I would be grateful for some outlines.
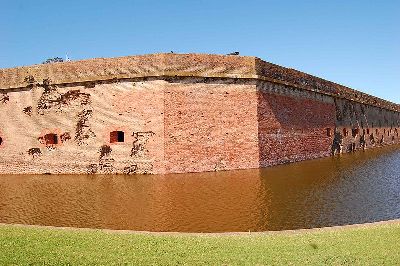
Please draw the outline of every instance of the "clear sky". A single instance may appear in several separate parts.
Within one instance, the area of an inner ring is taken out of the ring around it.
[[[224,54],[238,50],[241,55],[250,55],[259,57],[264,60],[303,71],[400,104],[400,0],[394,0],[315,0],[271,1],[199,0],[195,1],[183,0],[156,1],[152,0],[135,1],[109,0],[105,1],[83,0],[0,0],[0,68],[36,64],[52,57],[65,57],[65,53],[74,60],[98,57],[111,57],[173,51],[179,53],[209,53]]]

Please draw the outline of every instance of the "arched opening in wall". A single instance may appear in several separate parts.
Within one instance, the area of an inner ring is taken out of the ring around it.
[[[3,143],[3,140],[1,136],[0,139],[0,147]]]
[[[346,128],[344,128],[343,131],[343,136],[348,136],[348,132]]]
[[[332,132],[331,128],[326,128],[326,133],[328,137],[331,137],[332,136]]]
[[[359,129],[358,128],[354,128],[353,130],[352,128],[352,136],[355,137],[359,134]]]
[[[371,134],[370,133],[370,131],[368,127],[367,129],[367,135]]]
[[[44,136],[44,140],[46,145],[54,145],[58,144],[58,138],[57,134],[50,133],[45,135]]]
[[[114,131],[110,133],[110,143],[119,143],[124,142],[124,132],[122,131]]]

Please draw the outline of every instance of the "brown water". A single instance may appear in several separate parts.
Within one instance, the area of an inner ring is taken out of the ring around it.
[[[322,159],[264,169],[207,173],[168,175],[106,176],[50,175],[0,175],[0,222],[60,226],[161,231],[212,232],[239,231],[261,231],[319,227],[378,221],[400,218],[400,146],[394,146],[332,158]]]

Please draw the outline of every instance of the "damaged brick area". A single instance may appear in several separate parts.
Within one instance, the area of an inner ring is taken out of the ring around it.
[[[108,145],[102,145],[99,150],[99,160],[98,164],[90,164],[87,168],[87,174],[93,174],[97,173],[106,174],[121,172],[125,174],[148,174],[153,173],[153,164],[152,160],[148,157],[149,151],[147,148],[148,139],[156,134],[151,131],[145,132],[133,132],[132,136],[134,136],[133,147],[131,153],[131,157],[133,157],[133,160],[131,160],[129,165],[124,167],[120,169],[116,166],[116,160],[111,156],[112,152],[112,148]]]
[[[10,100],[10,99],[7,93],[3,92],[1,92],[0,95],[0,103],[5,104]]]
[[[64,143],[68,141],[69,140],[71,140],[71,136],[69,132],[66,132],[62,134],[61,133],[60,138],[62,143]]]
[[[27,154],[33,157],[31,158],[35,158],[38,157],[42,155],[42,153],[40,149],[41,148],[30,148],[27,153],[29,153]]]
[[[33,115],[32,114],[32,106],[27,106],[29,107],[25,107],[23,110],[23,113],[29,116]]]
[[[76,131],[74,139],[79,146],[86,144],[89,139],[92,138],[96,137],[96,135],[92,130],[90,127],[89,123],[89,119],[92,115],[94,111],[90,110],[83,109],[77,116]]]
[[[124,174],[152,174],[153,172],[153,164],[150,162],[137,162],[133,164],[124,168],[123,171]]]
[[[103,174],[111,174],[116,172],[116,170],[113,164],[115,162],[114,158],[111,157],[112,149],[109,145],[103,145],[99,148],[98,153],[99,151],[99,156],[98,163],[96,164],[89,164],[87,168],[87,174],[94,174],[98,173]]]
[[[129,156],[136,158],[145,158],[148,154],[147,144],[150,138],[151,137],[155,135],[155,133],[151,131],[147,132],[133,132],[132,136],[134,137],[133,146],[131,150],[131,155]]]
[[[38,114],[43,114],[53,110],[57,112],[62,112],[66,108],[72,107],[77,106],[75,107],[85,106],[90,104],[90,94],[80,92],[80,90],[71,90],[65,93],[59,93],[55,85],[51,85],[49,79],[43,81],[41,85],[44,89],[43,93],[39,99],[37,106],[37,110]]]

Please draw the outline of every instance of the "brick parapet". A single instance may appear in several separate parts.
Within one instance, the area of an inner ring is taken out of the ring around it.
[[[6,92],[11,89],[29,88],[32,83],[42,82],[43,79],[50,79],[52,84],[64,84],[138,78],[147,78],[154,77],[162,79],[172,77],[176,78],[183,77],[216,78],[251,79],[267,81],[331,96],[338,98],[343,98],[353,101],[381,108],[400,112],[400,105],[358,91],[305,73],[293,69],[287,68],[267,62],[255,57],[241,56],[231,56],[200,54],[171,54],[154,54],[113,58],[103,58],[48,64],[44,64],[6,69],[0,69],[0,90]]]
[[[256,57],[255,62],[255,70],[259,79],[266,80],[275,83],[280,83],[292,87],[294,87],[328,95],[338,98],[343,98],[348,100],[395,111],[400,112],[400,105],[379,98],[347,87],[333,82],[322,79],[294,69],[284,67],[264,61]]]

